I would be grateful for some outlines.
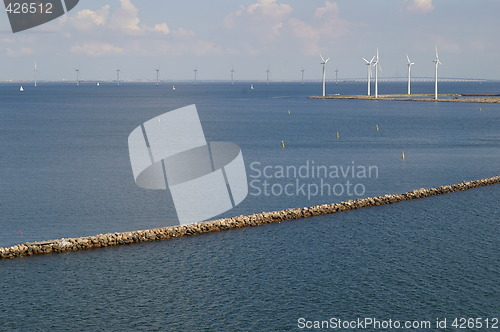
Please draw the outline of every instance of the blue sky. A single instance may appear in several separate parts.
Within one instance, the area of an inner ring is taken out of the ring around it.
[[[500,0],[341,0],[337,1],[313,0],[217,0],[213,1],[117,0],[81,0],[77,7],[61,18],[35,28],[12,34],[5,12],[0,19],[0,52],[2,59],[0,66],[0,80],[32,80],[35,60],[38,66],[40,80],[75,79],[75,68],[79,68],[83,80],[112,80],[119,66],[124,79],[155,79],[155,68],[159,67],[162,80],[192,79],[194,67],[198,69],[198,79],[230,79],[230,67],[234,67],[236,80],[264,80],[269,65],[272,80],[300,80],[300,68],[305,68],[305,79],[318,81],[321,77],[320,53],[330,58],[327,77],[333,80],[335,68],[339,68],[339,78],[363,78],[366,74],[366,67],[362,59],[372,57],[379,46],[383,77],[406,76],[406,52],[415,64],[412,68],[413,76],[428,77],[433,75],[434,46],[438,47],[441,62],[440,77],[500,79],[500,45],[498,41]]]

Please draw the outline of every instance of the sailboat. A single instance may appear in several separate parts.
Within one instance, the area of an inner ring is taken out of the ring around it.
[[[23,86],[20,86],[19,91],[21,92],[25,91],[24,90]]]
[[[251,84],[250,89],[253,90],[254,88],[253,84]]]
[[[175,91],[176,90],[175,86],[172,86],[172,90]]]
[[[100,83],[98,81],[96,85],[99,86],[100,86]]]

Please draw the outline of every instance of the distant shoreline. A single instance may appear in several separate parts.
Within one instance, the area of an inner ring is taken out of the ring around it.
[[[442,94],[438,95],[438,99],[434,99],[434,94],[414,94],[410,95],[396,94],[386,94],[380,95],[376,98],[372,95],[347,95],[343,96],[339,95],[317,96],[309,96],[310,99],[343,99],[366,100],[379,100],[402,101],[420,101],[449,102],[476,103],[500,103],[500,95],[488,94]],[[475,96],[478,98],[470,98]]]

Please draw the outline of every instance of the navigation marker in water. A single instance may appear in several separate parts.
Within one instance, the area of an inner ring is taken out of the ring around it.
[[[401,156],[402,160],[405,160],[405,154],[403,150]]]

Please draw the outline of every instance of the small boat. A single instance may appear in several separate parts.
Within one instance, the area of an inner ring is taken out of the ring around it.
[[[175,86],[173,86],[172,89],[174,92],[176,90]]]
[[[100,83],[98,81],[96,85],[99,86],[100,86]]]
[[[21,92],[25,91],[24,90],[23,86],[20,86],[19,91]]]
[[[253,84],[251,84],[250,89],[253,90],[254,88]]]

